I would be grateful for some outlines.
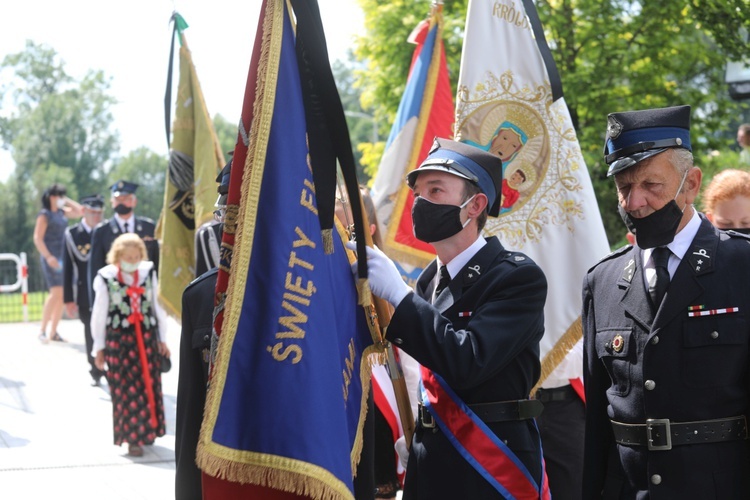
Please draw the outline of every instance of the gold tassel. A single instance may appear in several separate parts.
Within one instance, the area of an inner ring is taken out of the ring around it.
[[[358,304],[364,307],[372,305],[372,296],[371,291],[369,286],[369,282],[367,278],[357,278],[357,289],[359,300]]]
[[[326,255],[330,255],[334,252],[333,242],[332,229],[324,229],[320,231],[323,243],[324,252]]]

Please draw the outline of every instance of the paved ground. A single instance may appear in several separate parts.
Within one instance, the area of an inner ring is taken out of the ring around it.
[[[132,499],[137,500],[174,498],[174,449],[175,407],[178,368],[179,324],[171,319],[167,340],[173,355],[173,368],[162,378],[167,419],[167,434],[145,449],[144,457],[136,458],[127,456],[127,446],[118,447],[112,444],[111,403],[106,383],[99,387],[92,387],[84,351],[83,324],[77,320],[63,320],[58,330],[68,342],[43,344],[38,339],[39,323],[0,323],[0,466],[0,497],[6,500],[67,498],[106,500]]]

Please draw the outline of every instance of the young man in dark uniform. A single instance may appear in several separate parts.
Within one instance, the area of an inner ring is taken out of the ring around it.
[[[393,262],[378,249],[368,248],[369,281],[373,293],[389,301],[395,308],[386,337],[422,364],[422,400],[408,460],[403,499],[507,498],[508,493],[518,498],[546,498],[540,441],[534,418],[541,413],[541,402],[527,399],[540,374],[539,343],[544,331],[543,309],[548,286],[542,270],[525,255],[505,249],[496,237],[484,239],[480,234],[488,215],[498,216],[501,201],[502,163],[497,156],[455,141],[436,139],[428,158],[406,177],[415,197],[412,213],[415,237],[434,246],[438,258],[427,266],[417,281],[415,293],[405,284]]]
[[[135,215],[134,210],[137,204],[136,190],[139,185],[128,181],[120,180],[111,186],[111,203],[115,213],[113,217],[102,222],[95,228],[92,234],[91,251],[88,268],[88,280],[90,304],[93,304],[93,295],[92,284],[98,270],[106,265],[106,256],[114,240],[122,233],[133,232],[139,235],[146,245],[149,259],[154,263],[154,269],[158,270],[159,249],[158,242],[154,239],[155,223],[149,218]]]
[[[99,194],[85,197],[80,200],[83,216],[80,222],[67,228],[64,233],[65,249],[63,260],[63,298],[68,316],[73,317],[77,310],[79,318],[84,326],[86,353],[90,368],[90,374],[93,380],[93,385],[98,386],[103,374],[95,365],[91,352],[93,345],[90,324],[90,306],[88,298],[88,292],[87,269],[91,246],[91,234],[94,228],[101,222],[103,212],[104,198]]]
[[[746,417],[750,404],[750,321],[750,240],[738,233],[718,231],[692,205],[700,189],[702,172],[692,164],[689,105],[609,114],[604,155],[618,192],[620,214],[637,242],[610,254],[588,272],[583,285],[584,372],[586,396],[586,427],[583,490],[585,499],[750,499],[750,460]]]

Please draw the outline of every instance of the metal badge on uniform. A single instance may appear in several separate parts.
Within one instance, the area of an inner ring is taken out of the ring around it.
[[[464,285],[468,285],[471,284],[481,277],[481,268],[479,264],[474,264],[476,265],[471,265],[467,266],[466,271],[464,277]]]
[[[695,272],[700,274],[712,270],[712,259],[709,251],[703,248],[697,249],[695,247],[690,249],[687,255],[690,263]]]
[[[523,256],[522,256],[518,255],[520,256],[515,256],[514,259],[517,262],[524,261],[526,258]]]
[[[632,282],[633,275],[635,270],[635,259],[630,259],[623,271],[621,278],[629,283]]]
[[[697,317],[727,314],[735,313],[739,312],[739,307],[728,307],[711,309],[707,309],[705,305],[694,305],[688,307],[688,317]]]
[[[623,125],[613,116],[609,115],[608,119],[607,132],[607,136],[612,139],[616,139],[619,136],[623,129]]]
[[[617,334],[613,339],[611,345],[613,350],[618,353],[622,351],[624,346],[624,339],[621,334]]]

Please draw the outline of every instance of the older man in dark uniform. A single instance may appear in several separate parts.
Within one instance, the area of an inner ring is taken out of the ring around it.
[[[64,235],[65,247],[63,266],[63,297],[68,316],[74,317],[77,308],[78,315],[84,326],[86,353],[90,368],[90,374],[93,380],[93,385],[98,386],[103,374],[95,365],[91,352],[93,344],[90,326],[90,306],[88,298],[88,290],[87,269],[91,246],[91,234],[94,228],[101,222],[103,212],[104,198],[99,194],[85,197],[80,200],[84,217],[76,224],[67,228]]]
[[[589,271],[583,284],[583,312],[586,406],[586,431],[583,487],[584,498],[671,499],[750,499],[750,463],[746,418],[750,402],[749,368],[750,324],[746,316],[750,306],[750,241],[738,233],[718,231],[692,206],[700,187],[702,172],[693,165],[690,137],[690,107],[682,106],[609,114],[604,154],[617,188],[621,216],[636,239],[636,246],[627,246],[606,257]]]
[[[423,366],[420,410],[408,460],[403,499],[504,498],[546,498],[539,433],[533,420],[541,411],[541,402],[527,399],[540,374],[539,343],[544,331],[543,309],[548,285],[541,269],[525,255],[505,249],[496,237],[484,239],[480,234],[488,215],[498,216],[501,199],[502,165],[499,157],[458,142],[438,138],[426,160],[406,177],[415,197],[412,213],[415,237],[434,246],[438,258],[427,266],[417,281],[415,294],[403,281],[394,263],[378,249],[368,248],[369,279],[372,292],[396,306],[386,337],[413,357]]]
[[[111,193],[111,203],[115,213],[113,217],[102,222],[95,228],[92,234],[91,249],[91,256],[89,260],[88,271],[89,295],[90,303],[93,304],[93,295],[92,284],[98,270],[106,265],[106,256],[114,240],[121,234],[131,232],[138,234],[146,245],[149,259],[154,262],[154,269],[158,269],[159,248],[157,242],[154,238],[155,224],[150,218],[135,215],[134,210],[137,204],[136,190],[139,185],[128,181],[119,180],[110,187]]]

